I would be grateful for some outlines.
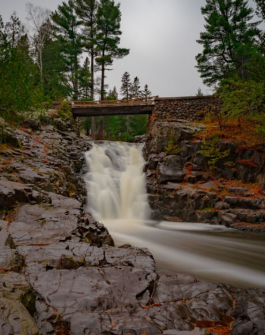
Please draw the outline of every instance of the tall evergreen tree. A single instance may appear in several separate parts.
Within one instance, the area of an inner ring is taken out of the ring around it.
[[[9,21],[4,25],[2,19],[0,19],[0,69],[0,114],[7,117],[12,117],[14,120],[18,112],[23,112],[27,110],[42,99],[41,92],[38,86],[37,73],[37,69],[30,56],[29,43],[24,27],[14,12]]]
[[[72,86],[67,77],[68,66],[66,67],[64,60],[61,56],[61,44],[59,40],[53,38],[53,32],[50,30],[50,34],[46,36],[44,43],[43,52],[42,59],[43,57],[43,88],[46,99],[51,100],[60,100],[72,94]]]
[[[206,31],[200,34],[200,38],[197,42],[203,46],[203,52],[197,55],[197,67],[205,84],[210,85],[215,84],[224,78],[228,77],[232,74],[236,73],[242,78],[246,77],[247,73],[247,67],[252,49],[255,44],[255,39],[259,36],[260,32],[257,27],[260,22],[252,22],[253,16],[253,9],[249,7],[247,0],[206,0],[206,5],[200,9],[204,16],[206,23],[205,27]]]
[[[75,8],[77,14],[82,21],[84,27],[83,32],[83,44],[87,53],[90,55],[90,72],[91,76],[90,83],[90,96],[91,100],[94,100],[95,84],[95,72],[96,68],[95,68],[96,46],[97,20],[96,13],[97,15],[98,1],[96,0],[75,0],[76,4]],[[94,139],[95,137],[95,117],[92,117],[91,122],[91,134]]]
[[[129,49],[119,48],[120,38],[121,33],[120,28],[121,16],[120,5],[115,5],[114,0],[100,0],[97,16],[97,44],[98,58],[97,56],[96,61],[101,68],[101,100],[104,100],[105,96],[105,73],[107,69],[107,66],[112,65],[114,58],[121,58],[129,54]],[[100,138],[103,138],[104,126],[104,119],[102,116],[101,121],[100,134]]]
[[[264,21],[265,19],[265,4],[264,0],[255,0],[257,5],[257,15],[259,15]]]
[[[20,42],[23,35],[25,35],[25,28],[24,26],[18,17],[17,16],[15,11],[11,16],[10,19],[10,21],[6,23],[5,28],[5,35],[6,41],[9,45],[13,49],[17,47],[18,43]]]
[[[80,95],[87,100],[91,98],[91,78],[92,76],[89,67],[90,67],[89,60],[90,59],[86,58],[83,67],[79,70]]]
[[[112,65],[114,58],[121,58],[129,54],[129,49],[119,48],[120,38],[121,33],[120,28],[121,16],[120,5],[115,5],[115,2],[112,0],[100,0],[97,16],[97,49],[99,54],[96,60],[101,68],[101,100],[104,100],[105,92],[104,86],[105,84],[105,73],[107,69],[107,66]]]
[[[116,87],[114,87],[113,90],[109,90],[109,92],[107,96],[106,95],[106,100],[118,100],[118,93]]]
[[[132,85],[130,77],[130,74],[127,72],[126,71],[123,75],[121,80],[122,84],[120,91],[122,95],[123,98],[128,100],[130,97],[131,85]]]
[[[144,90],[142,92],[142,97],[145,98],[151,97],[152,95],[151,90],[150,92],[149,88],[147,84],[144,86]]]
[[[138,77],[135,77],[133,83],[132,82],[130,93],[131,91],[131,97],[134,98],[140,98],[141,96],[141,90],[140,81]]]
[[[198,88],[198,90],[196,96],[203,96],[204,95],[201,89],[202,88]]]
[[[80,25],[82,24],[82,21],[78,20],[75,11],[75,6],[73,0],[69,0],[68,3],[63,2],[62,5],[59,5],[57,11],[54,12],[51,17],[53,21],[54,25],[55,36],[60,42],[62,47],[61,52],[61,56],[65,64],[67,71],[70,75],[69,74],[69,79],[72,85],[73,89],[73,99],[77,100],[79,93],[79,57],[82,52],[82,38],[79,32]]]
[[[89,53],[90,57],[90,62],[91,84],[91,99],[94,100],[94,76],[95,68],[96,46],[97,20],[96,13],[97,15],[98,1],[96,0],[75,0],[76,5],[75,6],[76,13],[82,21],[84,28],[82,33],[83,35],[83,44],[85,48],[85,51]]]

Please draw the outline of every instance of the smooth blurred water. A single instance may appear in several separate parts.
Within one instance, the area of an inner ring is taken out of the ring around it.
[[[142,146],[113,142],[95,143],[93,149],[85,154],[89,168],[89,172],[85,177],[88,193],[88,203],[87,210],[91,212],[95,218],[106,225],[113,237],[117,246],[127,243],[140,247],[147,247],[155,257],[158,272],[170,274],[177,273],[187,273],[197,278],[215,282],[229,283],[241,287],[265,287],[265,235],[237,231],[220,226],[214,226],[196,223],[158,222],[148,220],[150,211],[148,204],[143,169],[144,161],[141,154]]]

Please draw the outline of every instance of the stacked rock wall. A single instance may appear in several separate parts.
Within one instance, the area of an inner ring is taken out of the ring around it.
[[[200,135],[206,125],[197,122],[209,111],[219,112],[220,108],[220,101],[212,96],[207,97],[165,98],[157,99],[153,114],[150,118],[149,135],[143,150],[146,162],[145,170],[147,174],[147,189],[150,196],[150,205],[153,210],[153,219],[163,220],[220,224],[244,230],[265,231],[265,165],[264,160],[265,144],[258,146],[247,146],[222,138],[214,144],[214,140],[208,140],[205,148]],[[213,167],[209,163],[211,157],[217,159]]]
[[[155,101],[155,107],[152,116],[152,121],[158,121],[174,119],[179,119],[193,121],[200,120],[204,117],[206,113],[210,111],[214,111],[219,109],[220,103],[218,99],[213,96],[194,96],[190,97],[166,98],[157,98]]]

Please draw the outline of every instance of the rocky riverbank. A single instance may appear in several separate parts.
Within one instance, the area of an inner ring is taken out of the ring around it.
[[[127,245],[116,248],[113,241],[106,228],[83,210],[86,194],[82,176],[85,172],[83,153],[90,149],[91,145],[85,137],[78,137],[70,120],[63,120],[56,115],[45,119],[42,123],[36,120],[27,120],[19,129],[11,129],[8,125],[2,124],[0,153],[0,335],[97,334],[165,334],[169,335],[216,334],[248,334],[259,335],[264,334],[265,324],[265,290],[244,290],[225,285],[202,282],[185,275],[158,276],[155,270],[155,261],[148,250]],[[161,164],[167,158],[161,156],[157,164]],[[154,181],[151,176],[149,190]]]
[[[253,146],[240,145],[227,140],[213,140],[205,142],[196,136],[203,130],[203,124],[177,119],[170,120],[156,121],[153,125],[143,153],[147,161],[145,168],[148,179],[148,192],[150,196],[150,204],[154,211],[154,218],[174,221],[201,222],[227,226],[243,230],[265,232],[265,145]],[[215,165],[210,165],[213,161]]]

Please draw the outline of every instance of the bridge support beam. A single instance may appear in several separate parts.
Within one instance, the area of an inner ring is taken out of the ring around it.
[[[73,117],[103,116],[120,115],[137,115],[152,114],[154,107],[153,105],[148,105],[146,106],[117,106],[95,107],[89,107],[85,108],[77,107],[73,107],[72,110]]]

